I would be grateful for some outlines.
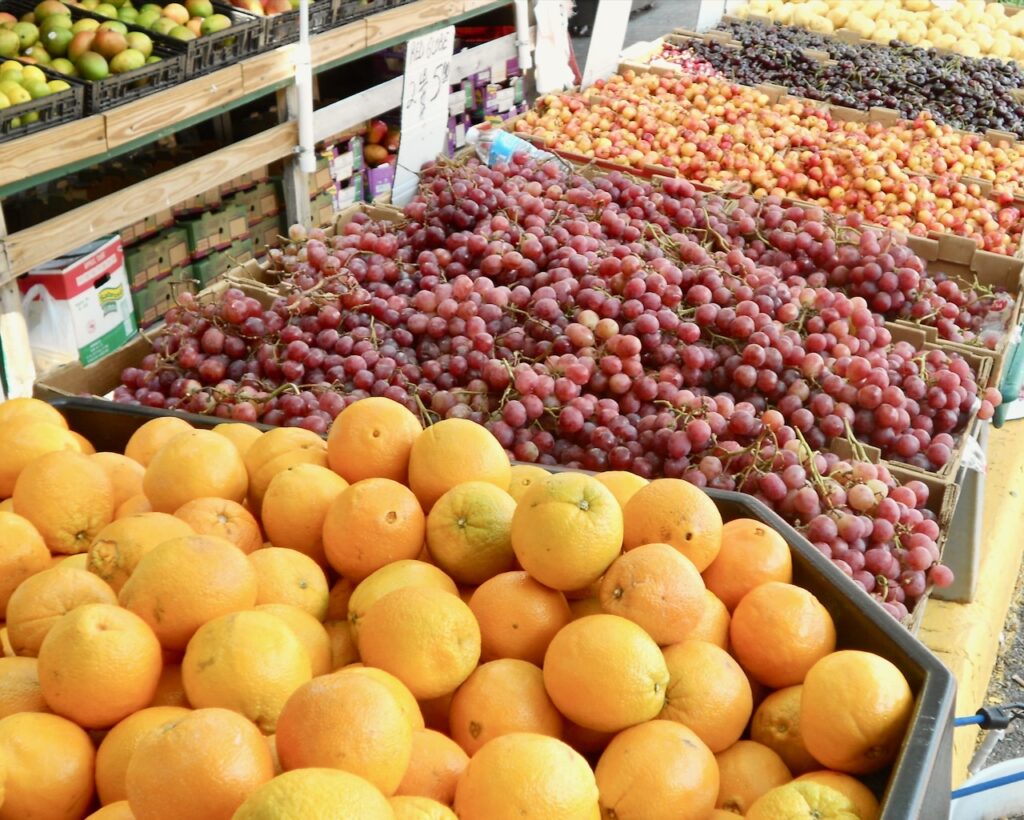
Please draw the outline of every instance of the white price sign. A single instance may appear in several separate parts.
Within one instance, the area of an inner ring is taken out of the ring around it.
[[[395,205],[403,206],[414,196],[419,180],[419,171],[425,163],[434,160],[444,149],[447,139],[449,114],[448,110],[451,64],[453,60],[455,27],[450,26],[410,40],[407,45],[402,104],[402,139],[399,151],[392,199]]]

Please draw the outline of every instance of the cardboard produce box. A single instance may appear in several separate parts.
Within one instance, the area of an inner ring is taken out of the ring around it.
[[[231,243],[227,216],[225,211],[207,211],[195,220],[179,221],[178,225],[186,231],[189,252],[192,260],[202,259],[218,250],[226,249]]]
[[[136,324],[121,238],[109,235],[29,272],[18,280],[23,297],[23,305],[37,369],[41,372],[76,359],[85,365],[95,362],[124,345],[136,332]]]

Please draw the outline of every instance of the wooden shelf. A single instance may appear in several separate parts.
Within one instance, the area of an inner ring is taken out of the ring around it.
[[[24,183],[24,187],[79,167],[90,160],[100,162],[107,153],[152,139],[225,112],[260,94],[266,94],[293,82],[292,46],[284,46],[203,77],[197,78],[104,113],[18,139],[0,144],[0,188],[9,188]],[[381,44],[509,5],[510,0],[418,0],[407,5],[385,11],[310,38],[314,70],[321,70],[362,56]]]

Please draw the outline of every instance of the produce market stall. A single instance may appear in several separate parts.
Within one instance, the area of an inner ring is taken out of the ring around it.
[[[874,0],[855,12],[832,0],[708,3],[654,40],[617,46],[628,8],[599,9],[582,85],[563,88],[567,14],[561,3],[452,0],[207,4],[0,3],[0,104],[0,311],[0,759],[0,818],[29,816],[56,794],[76,818],[395,816],[495,818],[525,815],[647,817],[997,817],[1020,809],[1016,776],[975,790],[977,736],[1024,706],[980,718],[1020,570],[1024,451],[1014,409],[1024,381],[1020,303],[1024,272],[1024,76],[1016,63],[1024,17],[995,3]],[[31,762],[57,754],[65,767],[43,771]]]

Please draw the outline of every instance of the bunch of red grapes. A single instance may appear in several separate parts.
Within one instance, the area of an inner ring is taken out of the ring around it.
[[[525,462],[683,478],[697,485],[751,493],[803,530],[818,548],[897,617],[904,617],[930,584],[948,585],[953,574],[939,562],[939,527],[923,481],[898,482],[887,467],[824,452],[834,440],[861,438],[879,447],[884,456],[931,470],[947,464],[970,416],[990,417],[999,393],[981,390],[963,358],[896,342],[862,296],[847,296],[814,261],[827,241],[880,261],[899,241],[865,229],[851,244],[839,238],[841,227],[801,211],[698,194],[687,181],[642,182],[617,172],[589,179],[550,162],[537,166],[518,155],[510,165],[442,164],[425,170],[419,196],[405,209],[405,221],[375,222],[359,213],[335,236],[293,227],[291,244],[273,253],[272,263],[287,293],[268,306],[239,288],[227,289],[214,298],[183,297],[142,366],[125,371],[115,399],[276,425],[296,425],[322,434],[343,407],[366,396],[385,396],[405,404],[426,422],[461,417],[486,425],[514,458]],[[757,238],[790,231],[797,242],[784,263],[781,248]]]

